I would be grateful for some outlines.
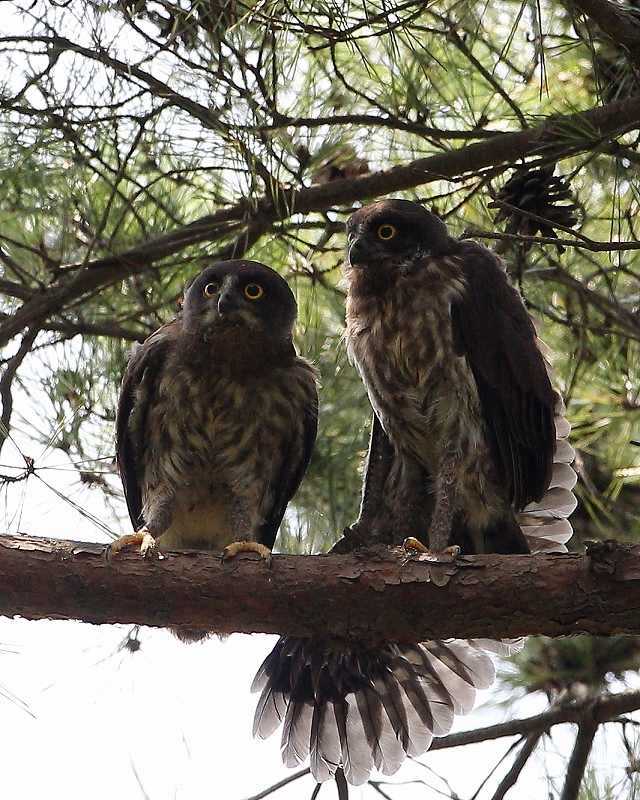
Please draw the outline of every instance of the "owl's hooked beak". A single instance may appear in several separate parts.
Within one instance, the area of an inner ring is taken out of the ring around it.
[[[222,316],[232,311],[236,310],[240,307],[240,303],[236,294],[231,287],[223,287],[219,295],[217,305],[218,313]]]
[[[349,243],[348,248],[348,257],[350,265],[353,266],[367,262],[368,248],[361,238],[354,238],[352,242]]]

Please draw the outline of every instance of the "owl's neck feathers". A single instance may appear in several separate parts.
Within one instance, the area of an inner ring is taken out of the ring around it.
[[[193,363],[199,368],[210,370],[212,363],[216,362],[216,368],[236,374],[244,373],[260,373],[273,370],[274,366],[279,367],[286,367],[291,365],[297,357],[291,334],[283,334],[277,330],[269,330],[263,325],[250,325],[241,319],[214,325],[197,326],[195,330],[190,330],[184,324],[180,325],[180,336],[182,340],[184,360]],[[220,353],[224,353],[225,357],[220,359]],[[203,340],[208,347],[202,347]]]
[[[374,261],[367,264],[345,264],[344,274],[349,286],[349,296],[352,301],[364,300],[368,298],[377,298],[382,301],[406,279],[421,273],[423,284],[431,284],[432,290],[437,293],[444,292],[451,295],[457,294],[465,284],[458,257],[452,247],[445,254],[426,249],[422,249],[413,256],[397,260],[389,259]]]

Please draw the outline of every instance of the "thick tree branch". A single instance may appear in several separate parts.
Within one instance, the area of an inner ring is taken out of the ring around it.
[[[58,313],[69,303],[148,268],[153,263],[199,242],[220,240],[242,225],[245,233],[234,244],[234,254],[224,250],[225,257],[242,255],[242,244],[254,242],[277,221],[286,219],[295,213],[321,212],[336,206],[347,206],[357,201],[417,187],[442,178],[454,178],[537,154],[557,156],[561,153],[574,153],[593,148],[601,139],[609,139],[640,127],[640,95],[573,115],[552,117],[539,126],[501,135],[387,170],[313,185],[298,190],[282,189],[276,197],[262,197],[252,206],[245,201],[218,211],[170,233],[156,238],[120,255],[89,262],[77,269],[67,270],[60,279],[21,307],[18,311],[0,322],[0,347],[23,329]]]
[[[640,55],[640,22],[637,15],[626,10],[623,5],[605,0],[566,0],[566,5],[571,9],[576,9],[598,25],[614,42],[630,51],[635,57],[636,61]]]
[[[305,636],[315,634],[354,638],[367,642],[457,637],[483,637],[504,638],[532,634],[558,635],[585,632],[600,635],[619,633],[640,634],[640,545],[609,543],[592,547],[587,554],[462,557],[441,562],[407,560],[402,552],[378,548],[348,555],[304,556],[275,555],[270,569],[262,560],[242,557],[223,563],[217,557],[203,553],[166,553],[164,558],[143,560],[137,553],[121,553],[107,562],[103,545],[37,538],[2,536],[0,540],[0,614],[29,618],[72,618],[94,623],[131,623],[155,626],[188,625],[220,632],[264,632]]]

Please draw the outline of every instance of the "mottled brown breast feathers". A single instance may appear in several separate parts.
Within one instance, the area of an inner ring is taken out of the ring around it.
[[[123,378],[117,421],[117,456],[131,519],[136,529],[144,523],[154,537],[163,536],[170,546],[218,549],[236,538],[255,540],[271,548],[287,505],[305,473],[315,441],[317,421],[317,386],[314,369],[296,354],[291,338],[296,303],[284,279],[262,264],[243,262],[223,262],[202,272],[187,291],[183,312],[156,332],[134,353]]]

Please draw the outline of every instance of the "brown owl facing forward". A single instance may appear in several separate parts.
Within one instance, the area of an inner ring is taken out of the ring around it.
[[[256,550],[267,558],[286,509],[307,468],[316,435],[317,413],[317,387],[313,368],[296,354],[291,337],[296,315],[296,301],[285,280],[269,267],[253,261],[236,260],[217,263],[204,270],[188,288],[181,313],[150,336],[131,358],[122,383],[116,426],[117,460],[135,533],[116,542],[114,548],[139,543],[144,554],[158,540],[162,549],[198,549],[216,551]]]

